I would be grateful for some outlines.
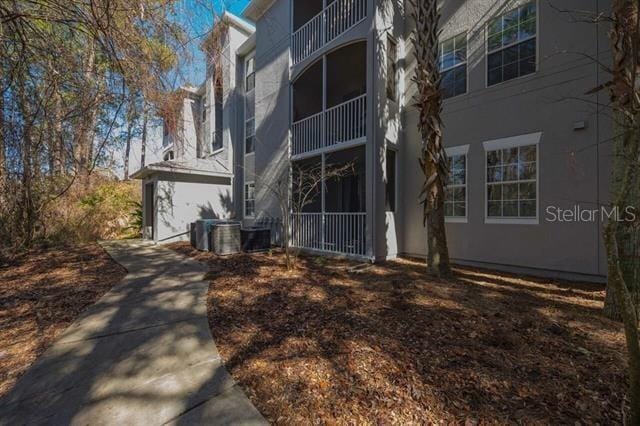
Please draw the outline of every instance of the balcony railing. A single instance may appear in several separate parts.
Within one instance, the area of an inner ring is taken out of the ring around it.
[[[366,104],[367,98],[366,94],[352,99],[319,113],[293,123],[292,128],[292,154],[297,155],[318,150],[322,148],[360,139],[366,137]]]
[[[292,215],[292,246],[300,248],[345,255],[366,256],[366,213],[301,213]]]
[[[305,59],[328,43],[353,27],[366,18],[367,12],[366,8],[367,0],[335,0],[322,11],[294,32],[292,38],[292,58],[294,65]]]

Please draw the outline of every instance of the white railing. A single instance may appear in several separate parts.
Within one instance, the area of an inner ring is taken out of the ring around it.
[[[350,29],[366,18],[367,12],[366,8],[367,0],[335,0],[322,11],[295,31],[292,36],[292,60],[295,65],[306,58],[329,42]]]
[[[366,256],[366,213],[301,213],[292,215],[291,225],[292,229],[292,246],[300,248],[332,253],[357,256]]]
[[[295,155],[316,150],[323,147],[322,129],[324,120],[324,113],[321,112],[292,124],[292,154]]]
[[[292,128],[292,156],[355,140],[366,137],[366,109],[367,98],[366,94],[352,99],[314,115],[293,123]],[[326,130],[323,136],[323,126]]]
[[[329,146],[362,138],[366,136],[366,95],[362,95],[331,108],[326,111],[326,145]]]
[[[326,22],[325,26],[326,30],[325,42],[327,43],[331,41],[354,26],[366,17],[366,6],[367,0],[336,0],[328,5],[325,10],[326,16]]]
[[[324,45],[324,29],[324,11],[322,11],[293,33],[292,42],[292,59],[294,64],[299,62],[306,58],[319,49]]]

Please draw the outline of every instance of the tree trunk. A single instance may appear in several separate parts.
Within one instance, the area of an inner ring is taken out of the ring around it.
[[[146,164],[146,151],[147,141],[148,113],[148,109],[145,101],[143,101],[143,124],[142,128],[141,147],[141,168],[144,168]]]
[[[130,118],[128,124],[127,129],[126,144],[125,148],[124,165],[124,180],[129,180],[129,171],[130,155],[131,143],[133,132],[133,118]]]
[[[412,16],[416,26],[413,39],[416,62],[414,80],[417,86],[416,105],[419,110],[419,129],[422,140],[422,150],[420,163],[425,179],[420,196],[423,207],[423,221],[427,228],[428,251],[427,256],[427,268],[429,273],[438,276],[451,276],[451,271],[445,230],[444,211],[444,186],[448,178],[448,162],[442,141],[442,122],[441,118],[442,100],[440,89],[440,80],[438,54],[439,46],[439,14],[437,0],[412,0]]]
[[[79,118],[78,129],[76,135],[76,141],[74,145],[74,158],[78,172],[82,175],[86,175],[90,172],[92,155],[94,130],[97,116],[97,97],[95,79],[96,51],[94,42],[91,40],[87,49],[87,58],[85,64],[84,76],[87,86],[87,99],[81,100],[88,104],[86,108],[86,114]]]

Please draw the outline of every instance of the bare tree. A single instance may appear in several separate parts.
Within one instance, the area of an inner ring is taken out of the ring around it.
[[[419,112],[418,125],[422,140],[422,153],[419,161],[425,179],[420,196],[423,207],[423,221],[427,228],[427,267],[430,274],[441,276],[450,276],[451,272],[444,218],[445,183],[448,178],[448,163],[442,140],[442,130],[443,126],[441,118],[442,100],[440,88],[440,78],[438,57],[439,41],[439,22],[440,16],[436,0],[411,0],[412,16],[415,23],[415,29],[413,33],[413,43],[416,64],[413,80],[417,87],[415,102]]]
[[[612,8],[610,37],[613,60],[611,70],[612,78],[608,85],[612,107],[616,114],[617,126],[622,134],[616,141],[616,162],[615,166],[617,178],[612,182],[613,198],[612,207],[620,212],[633,205],[637,195],[638,177],[640,169],[640,4],[637,0],[613,0]],[[629,424],[640,424],[640,346],[638,330],[638,308],[632,296],[632,292],[637,292],[640,285],[637,278],[634,283],[624,277],[620,236],[624,233],[623,224],[617,220],[609,220],[604,227],[604,239],[608,262],[608,289],[613,295],[609,302],[615,301],[615,310],[618,311],[623,321],[627,346],[630,383],[630,400],[631,408]]]
[[[316,200],[326,182],[332,179],[339,179],[351,175],[355,172],[355,166],[352,162],[339,165],[325,164],[324,171],[322,163],[302,164],[293,162],[287,171],[281,174],[277,179],[261,178],[260,182],[277,201],[279,212],[282,219],[283,237],[282,243],[284,247],[287,271],[295,268],[297,253],[291,246],[291,241],[301,232],[301,216],[305,209]]]

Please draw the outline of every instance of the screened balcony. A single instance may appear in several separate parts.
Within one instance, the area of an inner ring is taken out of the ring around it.
[[[294,65],[305,59],[319,49],[356,25],[366,18],[367,14],[366,4],[368,0],[295,0],[293,7],[293,12],[292,59]]]
[[[325,180],[323,185],[319,185],[310,198],[310,202],[303,207],[301,212],[293,213],[291,218],[292,232],[292,246],[299,248],[322,252],[362,257],[367,255],[366,232],[366,212],[365,195],[366,191],[365,146],[360,146],[294,162],[294,170],[308,170],[323,167],[326,175],[331,175],[330,170],[346,168],[347,172]],[[297,197],[295,183],[294,185],[294,198]]]
[[[293,84],[292,156],[297,156],[336,147],[341,144],[361,142],[366,141],[366,116],[367,106],[366,83],[366,42],[357,42],[338,49],[323,57],[307,69]]]

